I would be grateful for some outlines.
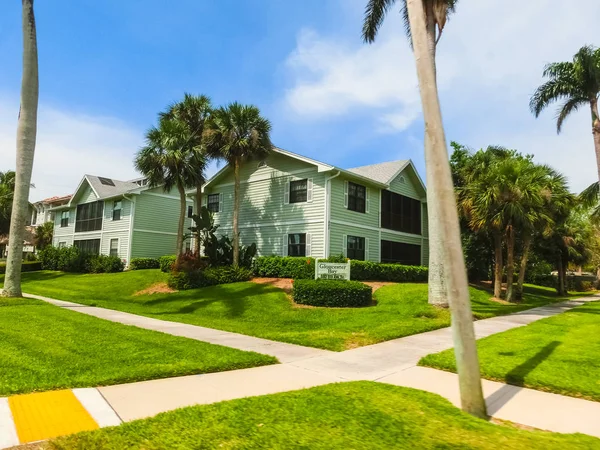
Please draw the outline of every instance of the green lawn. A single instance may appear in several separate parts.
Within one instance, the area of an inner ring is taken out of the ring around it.
[[[144,288],[166,280],[166,275],[157,270],[144,270],[112,274],[81,275],[56,272],[32,272],[23,274],[23,290],[27,292],[75,302],[134,313],[151,317],[220,329],[274,340],[339,351],[449,326],[451,317],[448,311],[430,306],[427,302],[427,285],[410,283],[387,286],[376,291],[377,306],[363,308],[330,309],[326,308],[301,308],[293,305],[283,291],[274,287],[248,282],[217,286],[169,294],[133,295]],[[507,305],[489,300],[491,294],[484,290],[471,288],[474,315],[478,318],[492,317],[535,307],[558,299],[552,289],[528,287],[523,304]]]
[[[478,341],[478,350],[482,373],[485,378],[556,393],[600,401],[600,302],[585,304],[562,314],[535,322],[529,325],[485,338]],[[452,371],[456,371],[453,349],[424,357],[419,364]]]
[[[16,300],[0,299],[0,396],[62,388],[98,386],[191,374],[214,372],[265,365],[277,362],[273,357],[247,352],[106,321],[64,309],[36,300],[20,299]]]
[[[323,386],[301,391],[235,400],[216,404],[191,407],[161,414],[153,418],[127,423],[121,426],[73,435],[43,444],[38,447],[48,450],[98,450],[203,449],[207,448],[250,449],[480,449],[600,449],[600,440],[580,434],[569,435],[519,429],[509,425],[497,425],[467,415],[439,396],[421,391],[373,382],[353,382]]]

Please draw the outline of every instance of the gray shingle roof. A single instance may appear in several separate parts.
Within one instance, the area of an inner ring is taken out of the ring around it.
[[[410,160],[396,160],[398,161],[393,161],[347,169],[348,171],[387,185],[396,174],[408,164]]]
[[[128,193],[128,192],[139,188],[140,186],[134,182],[128,181],[123,181],[107,178],[113,182],[114,186],[103,184],[99,179],[107,177],[100,177],[92,175],[86,175],[85,177],[98,195],[100,199],[113,197]]]

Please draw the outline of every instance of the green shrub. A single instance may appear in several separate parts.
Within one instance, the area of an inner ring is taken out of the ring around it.
[[[23,263],[22,261],[21,271],[24,272],[28,272],[42,270],[41,262],[39,261],[24,261]],[[5,274],[6,268],[6,263],[0,263],[0,274]]]
[[[302,279],[314,279],[315,273],[315,259],[310,257],[292,257],[270,256],[256,258],[254,265],[254,272],[257,276],[268,277]]]
[[[293,284],[293,298],[296,303],[315,306],[334,307],[354,307],[367,306],[372,303],[372,288],[358,281],[332,280],[295,280]]]
[[[252,270],[242,267],[236,268],[232,266],[220,266],[218,267],[209,267],[205,269],[185,272],[174,272],[170,274],[168,281],[169,287],[179,290],[184,290],[237,282],[246,281],[252,279]]]
[[[558,277],[554,275],[548,274],[528,274],[526,277],[526,282],[534,285],[555,288],[555,290],[558,286]]]
[[[167,273],[171,272],[173,266],[177,259],[177,255],[165,255],[167,256],[162,256],[158,258],[159,266],[161,271]]]
[[[160,267],[159,261],[154,258],[132,258],[129,265],[129,270],[155,269]]]
[[[428,268],[423,266],[410,266],[398,264],[379,263],[378,262],[351,260],[351,280],[403,282],[426,282],[428,279]]]
[[[122,272],[124,269],[124,264],[120,258],[116,256],[98,255],[93,255],[88,258],[86,266],[86,273],[111,273]]]

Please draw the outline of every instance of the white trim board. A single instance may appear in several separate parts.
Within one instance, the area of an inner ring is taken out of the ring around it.
[[[280,222],[276,222],[264,224],[251,224],[241,225],[238,227],[239,229],[250,228],[257,228],[274,227],[287,226],[324,223],[324,221],[320,219],[314,219],[310,220],[301,220]],[[219,225],[219,230],[224,229],[230,230],[234,227],[231,226],[223,226]]]
[[[422,238],[422,235],[408,233],[392,230],[364,225],[344,221],[331,219],[331,223],[359,228],[388,233],[397,235],[402,236],[417,238]]]
[[[141,195],[145,195],[159,197],[163,198],[174,199],[180,201],[180,197],[171,195],[163,194],[149,192],[145,192]],[[193,200],[191,199],[187,199],[186,197],[186,203],[188,202],[193,203]]]

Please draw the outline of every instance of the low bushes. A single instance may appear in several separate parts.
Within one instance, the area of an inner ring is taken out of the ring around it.
[[[173,266],[177,259],[177,255],[167,255],[158,258],[159,267],[162,272],[167,273],[171,272]]]
[[[243,267],[223,266],[211,267],[190,271],[184,271],[174,272],[169,276],[168,283],[169,287],[179,290],[184,290],[237,282],[246,281],[250,280],[253,274],[251,270]]]
[[[358,281],[328,280],[295,280],[293,284],[293,298],[296,303],[315,306],[336,307],[354,307],[367,306],[372,303],[372,288]]]
[[[42,266],[40,261],[23,261],[22,264],[21,268],[21,272],[28,272],[42,270]],[[0,263],[0,274],[5,274],[6,268],[6,263]]]
[[[74,247],[56,248],[58,247],[46,247],[38,253],[39,261],[43,270],[55,270],[68,272],[89,273],[97,273],[120,272],[124,270],[124,264],[117,256],[98,255],[94,255],[80,251],[78,248]]]
[[[257,276],[266,277],[304,279],[313,279],[315,272],[315,259],[310,257],[292,257],[270,256],[256,258],[254,265],[254,272]]]
[[[426,282],[428,278],[428,268],[421,266],[408,266],[397,264],[387,264],[368,261],[351,260],[351,280],[378,281],[407,282]],[[254,272],[257,276],[300,279],[313,279],[315,272],[315,259],[308,257],[291,257],[270,256],[256,258],[254,266]],[[339,257],[332,257],[326,262],[345,262]]]
[[[583,292],[593,290],[594,286],[595,277],[591,276],[585,276],[567,275],[565,279],[566,287],[567,291]],[[528,275],[526,279],[527,282],[535,285],[556,288],[558,287],[558,279],[557,275],[547,274],[540,275],[536,274],[534,275]]]
[[[132,270],[155,269],[159,268],[160,266],[158,259],[152,258],[132,258],[129,265],[129,269]]]

